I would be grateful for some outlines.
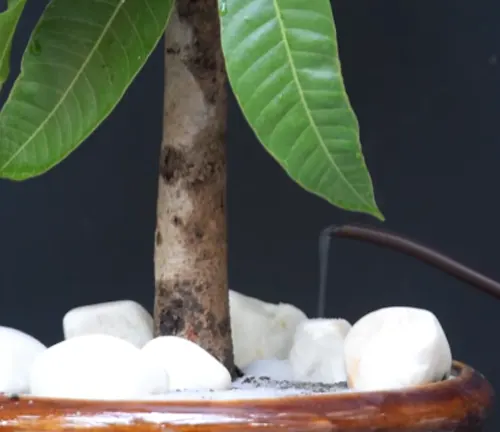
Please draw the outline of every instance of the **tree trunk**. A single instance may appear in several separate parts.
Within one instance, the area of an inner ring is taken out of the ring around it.
[[[227,243],[225,209],[226,167],[224,139],[226,123],[226,76],[220,43],[217,0],[178,0],[166,33],[165,68],[164,133],[161,153],[155,249],[155,331],[157,335],[178,335],[197,343],[217,358],[234,374],[234,369],[228,299]]]

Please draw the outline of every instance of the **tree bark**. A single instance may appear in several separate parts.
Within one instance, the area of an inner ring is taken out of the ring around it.
[[[166,34],[165,67],[164,133],[161,152],[155,247],[155,331],[157,335],[174,335],[186,338],[198,344],[217,358],[234,374],[234,369],[228,299],[227,250],[226,220],[225,213],[226,167],[224,139],[226,124],[226,76],[220,41],[217,0],[177,0]]]

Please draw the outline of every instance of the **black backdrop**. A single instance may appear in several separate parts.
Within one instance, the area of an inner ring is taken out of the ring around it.
[[[387,218],[386,227],[431,244],[499,280],[500,205],[498,195],[500,151],[500,26],[500,8],[495,0],[468,1],[334,0],[346,84],[361,125],[363,146],[373,177],[378,201]],[[0,182],[0,324],[21,328],[51,345],[62,337],[61,318],[69,308],[82,304],[132,297],[149,308],[153,301],[153,234],[155,219],[157,163],[162,117],[162,55],[160,46],[110,119],[74,154],[44,177],[22,183]],[[258,144],[232,98],[228,133],[229,185],[230,287],[267,300],[293,302],[313,316],[317,297],[317,239],[320,229],[329,224],[356,221],[376,223],[370,218],[337,210],[296,186]],[[438,315],[448,335],[456,358],[471,364],[486,374],[495,387],[500,387],[499,352],[496,335],[500,326],[500,303],[412,260],[363,244],[340,241],[334,242],[327,314],[354,320],[370,310],[387,305],[409,305],[429,308]],[[14,74],[29,32],[46,2],[29,1],[13,50]],[[488,431],[500,428],[500,416],[493,416]]]

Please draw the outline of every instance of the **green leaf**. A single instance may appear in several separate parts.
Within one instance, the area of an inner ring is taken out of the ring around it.
[[[230,83],[245,116],[261,143],[295,181],[305,189],[344,209],[364,212],[384,219],[375,202],[372,183],[361,151],[358,122],[351,106],[343,84],[333,17],[329,0],[219,0],[223,49]]]
[[[16,28],[18,22],[24,8],[26,0],[7,0],[7,8],[4,12],[0,13],[0,90],[7,79],[10,71],[10,57],[12,41]]]
[[[23,58],[20,75],[0,115],[0,177],[21,180],[43,173],[58,163],[77,147],[112,111],[144,64],[162,36],[172,9],[173,0],[51,0],[35,29]]]

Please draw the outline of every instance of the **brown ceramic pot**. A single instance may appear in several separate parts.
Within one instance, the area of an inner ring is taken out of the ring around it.
[[[0,432],[15,431],[37,432],[42,431],[72,431],[87,429],[93,432],[146,432],[153,431],[157,432],[260,431],[357,431],[439,432],[446,431],[481,431],[486,413],[492,402],[493,389],[483,376],[464,364],[454,362],[453,372],[455,378],[402,391],[353,393],[331,395],[299,396],[273,399],[236,401],[144,402],[107,402],[63,400],[23,397],[0,397]]]

